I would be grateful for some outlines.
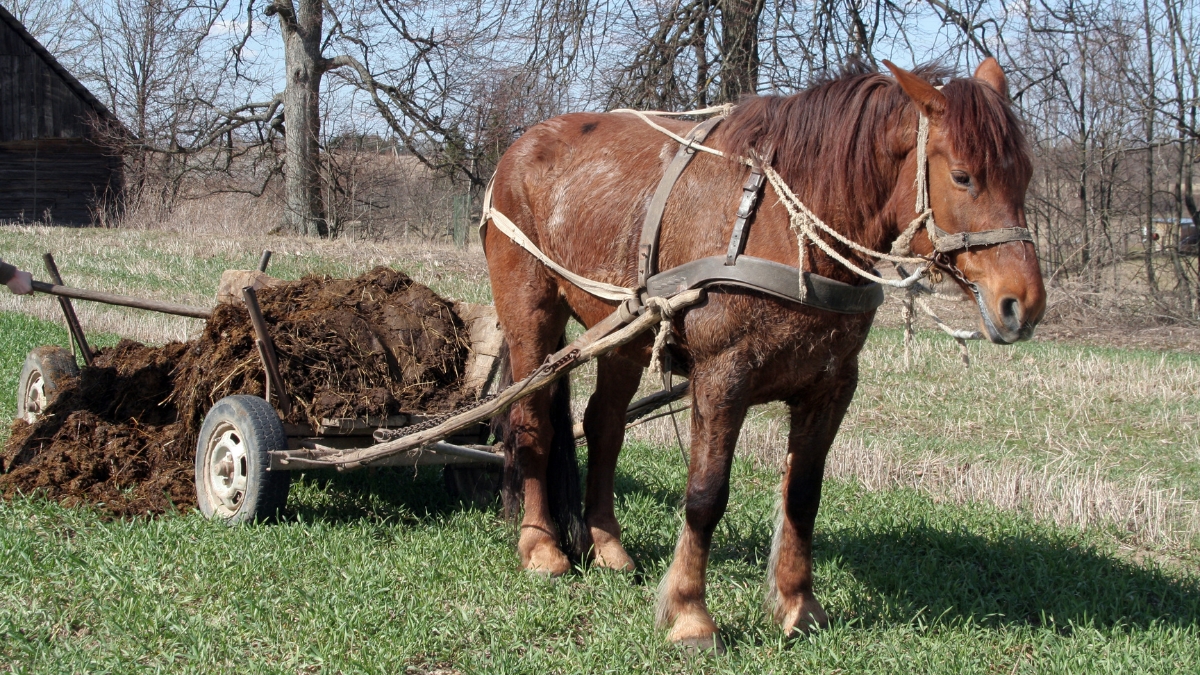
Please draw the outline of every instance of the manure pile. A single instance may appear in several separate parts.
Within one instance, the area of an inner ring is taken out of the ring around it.
[[[12,435],[0,459],[0,490],[6,498],[35,491],[69,506],[88,502],[115,516],[150,514],[195,507],[193,468],[195,446],[204,415],[217,400],[232,394],[264,395],[264,377],[247,311],[240,305],[219,305],[198,339],[154,348],[127,340],[98,354],[93,365],[67,385],[36,424],[13,421]],[[259,300],[294,407],[285,422],[315,424],[322,418],[381,416],[402,413],[438,413],[467,402],[473,393],[461,383],[469,348],[467,333],[451,304],[400,272],[379,267],[351,281],[314,276],[259,290]]]

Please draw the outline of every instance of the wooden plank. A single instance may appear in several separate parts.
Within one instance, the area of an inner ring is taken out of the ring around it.
[[[163,313],[203,319],[211,318],[212,310],[182,305],[174,303],[143,299],[102,292],[74,288],[37,281],[32,281],[34,291],[53,295],[149,310]]]

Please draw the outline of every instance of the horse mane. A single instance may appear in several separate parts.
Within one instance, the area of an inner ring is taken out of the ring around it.
[[[895,168],[916,138],[917,112],[896,80],[861,62],[851,62],[833,75],[818,80],[809,89],[787,96],[757,96],[745,98],[726,121],[726,148],[740,156],[773,152],[773,167],[814,212],[849,236],[861,235],[868,245],[882,245],[882,227],[868,233],[896,186]],[[956,153],[980,179],[990,175],[1002,181],[1024,185],[1032,171],[1021,126],[1004,97],[989,86],[972,78],[952,79],[943,89],[948,105],[941,122]],[[948,70],[935,64],[916,67],[914,73],[934,83],[950,75]],[[901,135],[890,134],[893,129],[905,130]]]

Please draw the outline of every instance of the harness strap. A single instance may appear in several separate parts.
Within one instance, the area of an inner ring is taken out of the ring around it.
[[[709,119],[697,125],[689,132],[662,176],[648,208],[642,227],[638,256],[638,288],[645,288],[648,278],[655,273],[659,234],[667,201],[675,184],[686,167],[695,155],[697,145],[703,143],[709,132],[725,118],[718,116]]]
[[[932,240],[935,250],[940,253],[944,253],[976,247],[988,246],[1015,241],[1021,241],[1034,242],[1033,238],[1029,230],[1024,228],[1002,228],[971,232],[948,233],[938,228],[931,217],[928,222]]]
[[[751,171],[743,188],[742,200],[739,205],[726,256],[726,266],[736,265],[738,257],[744,248],[745,242],[745,229],[756,208],[758,200],[765,184],[765,176],[761,166],[757,161],[751,165]]]
[[[873,311],[883,304],[885,298],[882,286],[877,283],[855,286],[824,277],[814,273],[804,272],[798,275],[795,267],[747,255],[740,255],[735,266],[726,265],[724,256],[713,256],[698,259],[659,273],[649,279],[646,292],[651,296],[671,297],[686,290],[714,286],[738,286],[818,309],[844,314],[857,314]]]

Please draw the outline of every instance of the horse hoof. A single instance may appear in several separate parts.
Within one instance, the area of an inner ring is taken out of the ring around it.
[[[605,530],[592,526],[591,531],[593,544],[592,555],[592,566],[623,572],[632,572],[636,570],[636,565],[621,544],[618,537]]]
[[[682,648],[687,654],[695,656],[708,653],[714,653],[718,655],[722,655],[726,653],[726,648],[718,632],[714,632],[708,635],[683,638],[674,643]]]
[[[814,600],[803,603],[788,619],[784,624],[784,633],[789,637],[796,637],[810,634],[814,632],[828,628],[830,620],[818,601]]]
[[[593,566],[620,572],[632,572],[636,570],[636,565],[621,547],[617,546],[614,551],[610,546],[606,552],[597,551],[593,559]]]

